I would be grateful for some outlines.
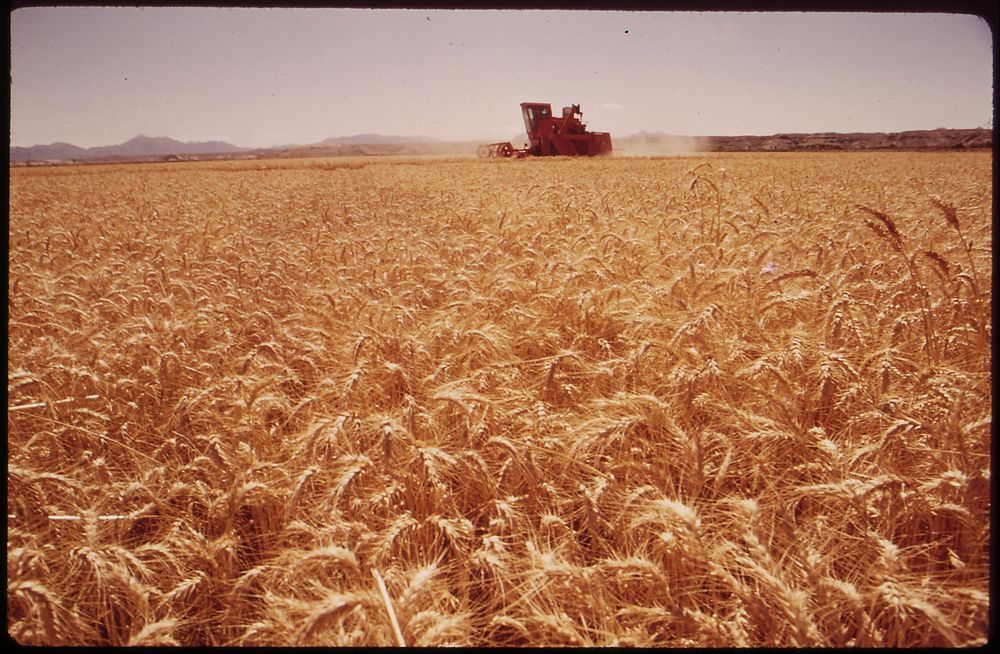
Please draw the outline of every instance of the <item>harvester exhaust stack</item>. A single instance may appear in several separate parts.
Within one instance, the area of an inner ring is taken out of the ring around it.
[[[606,132],[588,132],[582,120],[582,113],[579,105],[564,107],[560,117],[553,116],[550,103],[520,103],[526,131],[531,143],[518,150],[509,142],[500,142],[480,146],[477,152],[480,157],[522,157],[530,155],[537,156],[591,156],[607,154],[612,151],[611,135]]]

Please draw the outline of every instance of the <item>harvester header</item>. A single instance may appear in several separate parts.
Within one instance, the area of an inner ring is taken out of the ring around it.
[[[606,132],[588,132],[582,120],[582,113],[578,104],[562,108],[562,115],[558,117],[553,115],[550,104],[525,102],[520,104],[527,134],[530,142],[518,150],[509,142],[500,142],[480,146],[477,152],[482,157],[567,156],[591,156],[609,154],[612,150],[611,135]]]

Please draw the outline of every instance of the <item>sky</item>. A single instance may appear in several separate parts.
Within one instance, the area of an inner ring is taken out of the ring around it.
[[[875,132],[992,126],[993,47],[990,26],[976,15],[929,13],[789,13],[520,10],[459,10],[288,8],[23,7],[11,12],[11,146],[66,142],[83,147],[118,144],[140,134],[190,141],[222,140],[245,148],[314,143],[330,137],[367,133],[427,136],[444,140],[508,141],[524,131],[519,102],[550,102],[555,109],[579,103],[590,129],[622,137],[642,131],[694,136],[822,132]]]

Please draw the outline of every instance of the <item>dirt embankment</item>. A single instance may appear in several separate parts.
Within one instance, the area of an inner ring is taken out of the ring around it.
[[[992,148],[992,129],[937,129],[909,131],[894,133],[838,133],[780,134],[769,136],[716,136],[704,137],[699,141],[706,151],[754,151],[881,150],[941,150]]]

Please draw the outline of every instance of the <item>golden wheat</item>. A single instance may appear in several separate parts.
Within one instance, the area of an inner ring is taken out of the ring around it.
[[[974,646],[986,643],[989,616],[992,309],[992,174],[989,153],[715,154],[700,158],[491,161],[389,158],[11,168],[8,318],[8,631],[18,643],[35,645],[582,646]]]

